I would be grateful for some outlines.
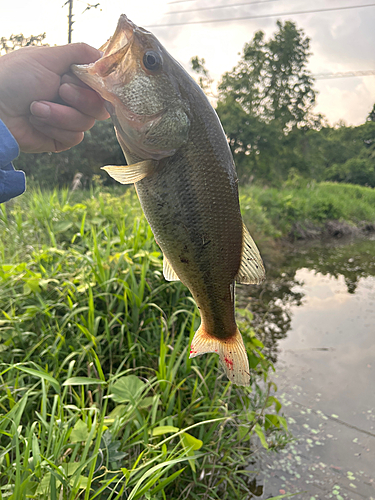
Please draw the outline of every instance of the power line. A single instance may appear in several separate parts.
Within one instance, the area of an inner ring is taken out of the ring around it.
[[[196,0],[174,0],[176,1],[167,2],[167,4],[185,3],[187,2],[194,1]]]
[[[206,20],[196,21],[188,21],[144,26],[144,28],[156,28],[165,27],[186,25],[191,24],[197,24],[212,23],[234,21],[275,17],[294,15],[305,14],[343,10],[355,9],[360,8],[371,7],[375,6],[375,2],[370,4],[351,6],[335,7],[323,9],[318,9],[303,11],[286,12],[271,14],[267,14],[251,16],[244,16],[235,18],[217,19]]]
[[[349,77],[370,76],[375,76],[375,70],[366,70],[362,71],[351,71],[347,72],[329,73],[325,73],[315,74],[312,76],[316,79],[321,79],[319,80],[325,79],[344,78]]]
[[[212,10],[226,8],[241,6],[246,5],[260,4],[264,4],[270,2],[281,1],[279,0],[257,0],[255,1],[247,2],[235,4],[231,4],[215,6],[198,8],[193,9],[189,9],[177,11],[172,11],[165,13],[169,15],[172,14],[185,13],[201,11]]]

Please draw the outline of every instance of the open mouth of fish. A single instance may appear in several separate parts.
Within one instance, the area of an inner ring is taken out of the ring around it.
[[[110,75],[116,71],[119,67],[124,59],[132,43],[135,33],[150,35],[152,34],[144,29],[135,25],[126,15],[122,14],[119,19],[116,30],[113,36],[103,45],[98,49],[103,53],[102,57],[93,63],[81,65],[72,64],[71,68],[75,75],[79,77],[82,81],[98,92],[106,101],[106,107],[109,113],[113,116],[114,112],[115,99],[119,99],[114,91],[115,86],[111,82]],[[160,111],[151,115],[140,115],[128,109],[126,118],[131,122],[133,127],[140,129],[148,122],[160,119],[163,113]],[[126,85],[126,75],[121,84]]]
[[[127,137],[136,135],[146,140],[149,133],[163,118],[167,109],[161,109],[152,114],[137,113],[121,101],[121,87],[125,87],[131,78],[132,71],[127,71],[127,54],[131,49],[135,35],[152,36],[150,32],[136,25],[123,14],[119,19],[115,33],[99,50],[103,53],[102,57],[93,63],[82,65],[72,65],[71,69],[81,80],[99,93],[105,101],[105,107],[112,117],[117,129],[118,135]],[[150,149],[148,151],[155,160],[169,155],[170,151],[159,151]],[[145,151],[138,150],[140,154]],[[121,78],[118,77],[121,72]]]
[[[125,55],[128,50],[135,31],[140,31],[145,33],[149,33],[131,22],[123,13],[119,19],[116,30],[113,36],[98,49],[103,53],[102,57],[93,63],[82,65],[72,65],[73,72],[83,81],[92,87],[95,85],[97,91],[100,92],[99,77],[103,78],[109,75],[119,63],[119,62]],[[92,79],[95,75],[95,81]]]

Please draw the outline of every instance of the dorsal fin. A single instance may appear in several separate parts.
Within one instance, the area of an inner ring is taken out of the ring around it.
[[[241,264],[235,280],[239,283],[248,284],[260,284],[265,278],[265,271],[262,259],[258,249],[245,225],[243,223],[243,247]]]

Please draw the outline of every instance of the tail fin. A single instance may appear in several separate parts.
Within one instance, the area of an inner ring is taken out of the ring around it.
[[[207,353],[218,353],[221,363],[229,380],[237,385],[248,386],[250,383],[249,365],[248,358],[242,337],[238,329],[233,337],[225,339],[220,339],[208,334],[201,325],[197,331],[192,341],[190,353],[190,358]]]

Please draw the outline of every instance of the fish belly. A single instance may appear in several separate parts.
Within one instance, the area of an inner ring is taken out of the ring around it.
[[[136,187],[141,204],[158,244],[181,281],[189,288],[200,310],[203,324],[212,335],[221,338],[229,337],[235,333],[233,282],[240,265],[242,248],[242,222],[238,201],[237,187],[231,178],[231,173],[217,165],[210,166],[206,159],[206,165],[194,164],[182,154],[176,154],[173,158],[166,160],[155,174],[137,183]]]

